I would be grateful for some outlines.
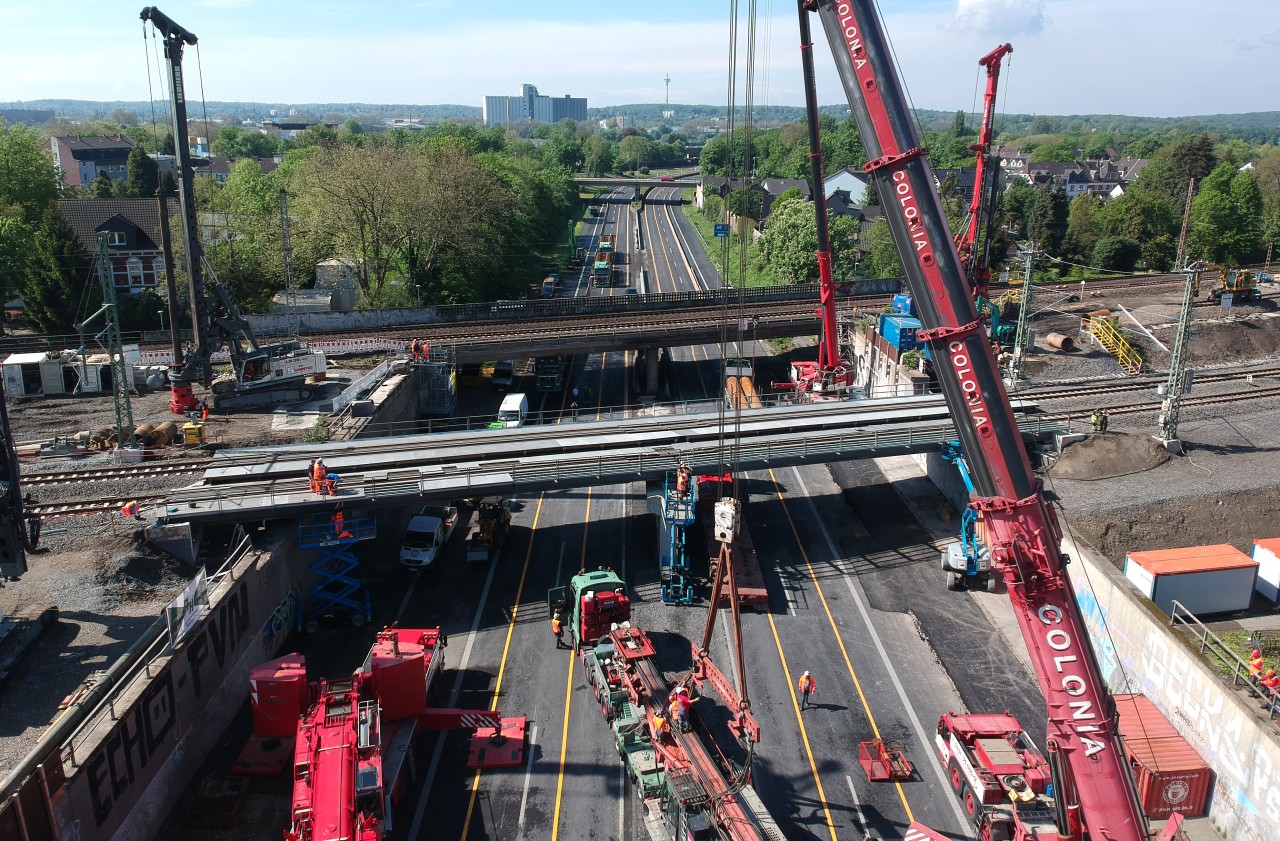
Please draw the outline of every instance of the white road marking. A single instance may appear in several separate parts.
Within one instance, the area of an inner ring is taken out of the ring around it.
[[[498,564],[490,563],[488,573],[463,650],[461,661],[456,667],[455,678],[447,706],[456,709],[461,689],[462,680],[467,668],[482,616]],[[419,794],[417,807],[408,837],[418,838],[429,795],[439,766],[446,739],[442,735],[438,740],[422,787]]]
[[[526,813],[527,800],[530,786],[532,766],[534,760],[537,732],[538,728],[536,724],[531,728],[528,740],[528,757],[518,819],[517,837],[523,837]]]
[[[932,755],[934,749],[932,741],[919,719],[876,630],[862,595],[848,574],[841,575],[857,608],[875,648],[881,659],[922,749],[922,755]],[[793,466],[793,473],[812,513],[816,524],[828,548],[831,558],[838,559],[843,556],[837,550],[798,469]],[[961,833],[970,838],[970,825],[961,810],[958,800],[953,797],[947,797]],[[949,789],[949,784],[939,763],[928,762],[942,790]]]
[[[863,813],[860,801],[857,795],[854,783],[850,775],[846,775],[846,779],[851,795],[854,806],[854,811],[864,836],[870,836],[869,829]]]
[[[625,805],[627,798],[627,793],[626,789],[627,783],[625,766],[619,764],[619,786],[618,819],[618,835],[619,841],[626,838],[625,833]]]
[[[407,607],[419,581],[423,577],[421,573],[414,575],[411,583],[397,611],[396,616],[397,621],[402,617]]]

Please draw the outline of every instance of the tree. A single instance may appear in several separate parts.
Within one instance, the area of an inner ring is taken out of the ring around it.
[[[131,110],[120,108],[113,111],[110,116],[110,121],[122,127],[126,127],[137,126],[139,121],[137,115]]]
[[[1141,250],[1138,244],[1128,239],[1116,237],[1107,237],[1097,240],[1090,254],[1090,263],[1099,268],[1113,271],[1126,272],[1132,272],[1138,260],[1141,256]]]
[[[211,145],[211,151],[215,154],[235,159],[247,157],[271,157],[278,153],[279,145],[274,137],[259,131],[248,131],[238,126],[230,125],[221,127],[217,137]],[[313,126],[308,132],[317,127]]]
[[[89,195],[95,199],[111,199],[115,194],[115,189],[110,178],[105,171],[100,171],[91,183],[88,188]]]
[[[1101,236],[1101,225],[1097,217],[1102,204],[1100,198],[1088,193],[1082,193],[1071,200],[1069,207],[1067,229],[1066,235],[1071,245],[1072,256],[1083,262],[1087,262]]]
[[[0,215],[15,216],[24,220],[31,229],[37,226],[48,208],[55,205],[61,188],[61,178],[48,151],[44,149],[39,137],[31,128],[20,125],[11,126],[0,123]]]
[[[0,216],[0,300],[7,300],[9,296],[21,290],[29,273],[33,271],[39,259],[34,230],[20,218]],[[0,325],[0,335],[4,330]]]
[[[45,210],[35,241],[39,252],[36,263],[26,277],[21,291],[27,318],[43,333],[66,333],[71,331],[77,319],[79,305],[87,284],[94,260],[84,250],[76,234],[55,205]]]
[[[1188,183],[1191,178],[1202,180],[1212,172],[1218,163],[1214,155],[1214,144],[1208,136],[1201,134],[1184,140],[1162,149],[1141,172],[1136,183],[1163,195],[1177,206],[1181,207],[1186,195]]]
[[[892,277],[902,277],[904,273],[900,257],[885,216],[877,218],[866,235],[865,259],[862,264],[869,278]]]
[[[1262,238],[1263,204],[1261,191],[1253,172],[1238,171],[1229,163],[1224,163],[1202,182],[1192,204],[1188,244],[1188,254],[1214,262],[1238,265],[1258,250]]]
[[[1180,214],[1175,215],[1172,204],[1163,195],[1136,184],[1118,198],[1107,203],[1096,213],[1104,236],[1123,238],[1140,244],[1143,260],[1150,269],[1165,270],[1170,267],[1175,256]]]
[[[802,198],[797,191],[794,197],[781,196],[772,208],[762,244],[763,256],[777,277],[787,282],[800,282],[818,278],[818,265],[816,254],[818,245],[816,221],[813,205]],[[830,236],[833,265],[833,276],[838,279],[852,277],[855,252],[854,241],[855,221],[847,216],[837,216],[830,220]]]
[[[145,151],[142,146],[135,146],[130,152],[127,160],[128,182],[129,191],[136,197],[150,197],[156,194],[159,183],[159,168],[157,164]]]
[[[1068,203],[1064,192],[1049,185],[1037,189],[1027,222],[1028,226],[1027,235],[1037,247],[1052,256],[1060,256],[1068,219]]]
[[[952,135],[958,137],[966,137],[966,117],[965,112],[961,110],[957,110],[953,119],[951,131]]]
[[[1006,188],[1001,201],[1004,215],[1016,238],[1027,238],[1028,223],[1037,194],[1036,189],[1025,179],[1021,177],[1013,177]]]
[[[583,170],[586,175],[596,176],[613,171],[614,159],[613,148],[604,138],[598,135],[592,135],[583,141]]]
[[[651,144],[649,140],[639,135],[631,135],[623,138],[620,142],[617,164],[625,167],[634,166],[638,169],[644,160],[651,158],[649,150]]]

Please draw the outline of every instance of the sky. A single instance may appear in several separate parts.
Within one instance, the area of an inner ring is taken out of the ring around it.
[[[542,94],[585,96],[590,107],[663,101],[669,74],[671,103],[724,105],[727,98],[730,4],[727,0],[649,0],[633,3],[538,0],[162,0],[161,10],[199,37],[199,68],[195,49],[187,50],[187,99],[198,101],[200,72],[207,101],[342,102],[480,105],[484,95],[518,95],[522,83],[534,83]],[[1119,114],[1160,117],[1280,110],[1280,85],[1275,84],[1280,34],[1280,3],[1263,0],[881,0],[882,15],[913,103],[920,108],[973,111],[980,106],[981,82],[977,60],[1002,42],[1014,45],[1002,74],[1000,112],[1042,114]],[[137,0],[3,0],[0,4],[0,102],[43,99],[148,100],[148,53]],[[793,0],[756,0],[755,104],[803,105],[797,18]],[[832,105],[844,99],[816,18],[819,102]],[[747,76],[747,2],[741,2],[737,77],[742,84]]]

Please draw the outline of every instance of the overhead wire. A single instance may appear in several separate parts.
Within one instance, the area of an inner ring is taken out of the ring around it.
[[[155,102],[152,80],[151,52],[147,45],[148,39],[148,29],[146,21],[142,21],[144,48],[144,55],[147,72],[148,91],[153,141],[156,151],[160,153],[160,144],[158,134],[158,127],[156,119]],[[157,66],[157,76],[160,70]]]
[[[726,197],[732,193],[736,170],[734,143],[736,124],[736,103],[739,0],[729,0],[729,32],[727,81],[727,111],[726,122],[728,145],[726,173],[728,190]],[[718,427],[717,462],[719,475],[723,476],[728,466],[725,450],[726,429],[727,423],[725,401],[722,396],[718,403],[717,421]],[[720,248],[724,279],[732,285],[730,274],[731,236],[723,238]],[[721,346],[727,338],[728,302],[723,303],[720,331]],[[732,211],[727,200],[724,204],[728,218],[732,218]],[[722,497],[724,492],[723,483],[716,483]],[[723,380],[723,362],[720,375]]]

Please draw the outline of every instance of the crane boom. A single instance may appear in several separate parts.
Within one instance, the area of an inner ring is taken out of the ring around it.
[[[1032,472],[991,347],[986,341],[893,60],[874,0],[799,0],[803,7],[818,12],[869,160],[865,168],[873,177],[925,329],[917,335],[929,345],[939,381],[968,459],[976,494],[973,502],[988,524],[993,562],[1004,578],[1047,705],[1049,761],[1058,783],[1058,833],[1066,838],[1118,841],[1146,841],[1146,826],[1118,738],[1116,712],[1091,648],[1059,546],[1061,535],[1056,518]]]
[[[1007,43],[996,48],[979,60],[979,65],[986,68],[987,76],[983,114],[978,142],[969,148],[977,153],[973,196],[966,217],[966,224],[956,239],[957,248],[974,294],[986,297],[988,293],[990,273],[987,250],[990,237],[990,227],[995,195],[995,179],[989,159],[1001,61],[1012,51],[1012,46]],[[980,229],[985,231],[985,240],[981,248],[977,240]]]

